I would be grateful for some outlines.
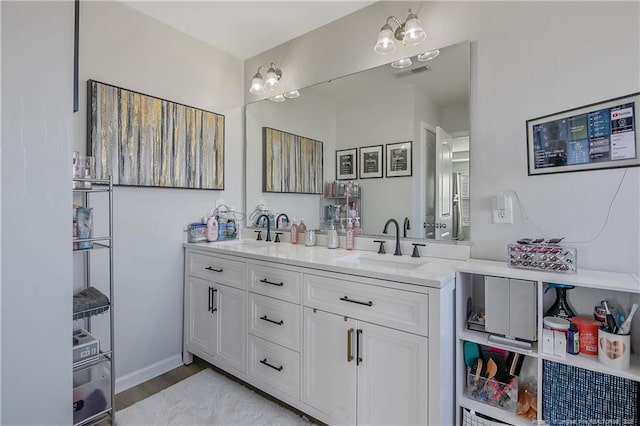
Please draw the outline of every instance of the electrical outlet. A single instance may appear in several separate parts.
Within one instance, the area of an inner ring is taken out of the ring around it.
[[[513,224],[513,218],[512,197],[505,197],[500,200],[495,196],[493,206],[493,224]],[[503,207],[502,203],[504,203],[504,208],[498,208],[498,206]]]

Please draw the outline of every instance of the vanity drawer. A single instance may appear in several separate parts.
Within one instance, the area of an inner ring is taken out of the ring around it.
[[[249,270],[249,283],[250,291],[264,295],[274,297],[294,303],[300,303],[302,274],[299,272],[250,263],[248,266]]]
[[[300,344],[300,332],[301,326],[300,305],[294,304],[284,301],[252,293],[249,293],[249,333],[256,335],[294,350],[299,350]]]
[[[304,305],[330,312],[421,335],[428,336],[428,295],[357,282],[309,274],[304,274]]]
[[[205,279],[210,281],[227,285],[241,289],[246,289],[246,263],[232,260],[226,258],[190,252],[188,258],[187,271],[189,275]]]
[[[300,389],[300,357],[299,353],[267,341],[258,337],[249,335],[249,363],[248,374],[252,377],[296,399],[299,399]]]

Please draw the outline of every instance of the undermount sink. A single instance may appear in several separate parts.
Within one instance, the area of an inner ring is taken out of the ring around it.
[[[336,259],[336,261],[355,265],[372,266],[379,266],[398,269],[409,270],[418,268],[428,263],[429,261],[423,258],[417,258],[394,256],[380,254],[358,253],[345,256]]]

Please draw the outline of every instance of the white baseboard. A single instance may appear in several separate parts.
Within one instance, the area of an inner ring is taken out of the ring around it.
[[[116,378],[115,385],[115,394],[119,393],[167,372],[182,365],[183,365],[182,354],[176,354],[176,355],[160,361],[151,365],[127,374],[121,377]]]

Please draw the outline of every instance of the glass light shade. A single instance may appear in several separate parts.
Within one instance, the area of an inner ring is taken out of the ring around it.
[[[420,22],[415,15],[410,14],[405,24],[405,29],[403,41],[404,45],[410,46],[418,44],[426,38],[426,34],[423,29]]]
[[[265,80],[264,85],[265,89],[269,91],[274,90],[276,86],[277,88],[278,82],[279,80],[275,70],[272,66],[271,68],[269,68],[265,77]]]
[[[403,69],[401,68],[406,68],[412,65],[412,62],[410,58],[405,58],[392,62],[391,65],[394,68]]]
[[[417,56],[418,61],[425,62],[423,61],[428,61],[433,59],[439,55],[440,51],[436,49],[431,51],[425,52]]]
[[[250,89],[250,93],[255,94],[263,94],[264,92],[264,82],[260,73],[256,73],[253,78],[252,81]]]
[[[285,96],[281,94],[270,97],[269,99],[274,102],[284,102],[285,100]]]
[[[284,93],[284,97],[290,99],[294,99],[299,97],[300,95],[299,91],[297,90],[294,90]]]
[[[386,23],[382,28],[379,34],[377,42],[374,48],[374,52],[381,54],[389,54],[395,52],[396,48],[393,32],[391,26]]]

